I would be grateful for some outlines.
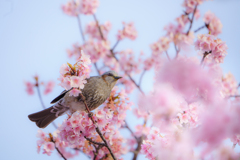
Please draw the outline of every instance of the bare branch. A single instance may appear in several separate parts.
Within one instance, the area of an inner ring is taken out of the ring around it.
[[[82,27],[81,22],[80,15],[77,16],[77,17],[79,28],[83,42],[85,42],[85,38]]]
[[[98,73],[99,76],[100,74],[100,72],[97,66],[97,65],[96,61],[94,64],[95,68]]]
[[[99,145],[106,146],[105,143],[98,142],[91,140],[93,139],[87,138],[85,135],[84,138],[88,140],[90,142],[94,144]]]
[[[138,137],[136,137],[136,136],[128,125],[126,121],[125,122],[125,126],[123,127],[127,128],[131,133],[133,137],[134,135],[134,137],[138,142]]]
[[[49,135],[51,142],[53,142],[55,146],[55,148],[62,157],[64,160],[67,160],[66,156],[65,158],[64,156],[61,152],[56,146],[56,144],[51,133],[49,133]]]
[[[203,64],[205,57],[209,54],[213,52],[211,51],[207,52],[205,52],[201,61],[201,64]]]
[[[194,16],[198,5],[196,5],[192,14],[192,17],[190,21],[190,25],[188,30],[186,34],[188,35],[192,27],[193,22],[194,20]]]
[[[141,86],[141,82],[144,75],[146,71],[146,70],[145,68],[140,77],[140,78],[138,86]]]
[[[119,38],[111,50],[113,52],[116,47],[120,41]]]
[[[167,57],[170,62],[171,60],[167,51],[165,52]],[[176,48],[175,47],[175,49],[176,49]]]

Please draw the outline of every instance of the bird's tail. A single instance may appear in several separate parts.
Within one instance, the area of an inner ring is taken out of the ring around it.
[[[57,104],[53,106],[43,110],[39,112],[38,112],[28,115],[28,117],[31,121],[35,122],[38,127],[40,128],[44,128],[46,127],[52,122],[59,116],[60,116],[66,112],[69,108],[68,108]]]

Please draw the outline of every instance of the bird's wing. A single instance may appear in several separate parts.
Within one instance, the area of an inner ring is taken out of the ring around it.
[[[64,97],[67,92],[71,90],[72,89],[68,90],[64,90],[62,93],[61,91],[61,94],[51,101],[51,105],[52,104],[57,102]]]

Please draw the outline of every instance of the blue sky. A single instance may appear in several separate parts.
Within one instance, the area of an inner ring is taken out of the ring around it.
[[[60,66],[64,63],[74,61],[67,58],[66,49],[76,42],[82,43],[76,18],[70,17],[64,14],[61,9],[61,5],[67,2],[64,0],[53,0],[49,1],[45,0],[38,1],[16,0],[0,0],[0,50],[1,60],[0,67],[2,71],[0,81],[1,86],[0,101],[0,110],[1,114],[0,121],[1,130],[0,135],[0,159],[4,160],[23,159],[27,160],[32,159],[38,160],[43,159],[47,160],[62,159],[55,153],[51,156],[36,153],[36,134],[38,129],[33,123],[28,120],[27,115],[42,109],[36,94],[33,96],[28,96],[25,91],[24,80],[33,80],[32,77],[37,74],[40,76],[40,80],[46,81],[51,80],[57,81]],[[122,22],[134,21],[139,36],[135,41],[125,40],[118,45],[116,49],[118,52],[122,49],[133,49],[137,55],[142,51],[147,54],[151,54],[149,44],[153,43],[166,33],[163,30],[164,26],[171,22],[182,13],[183,9],[181,5],[183,1],[179,0],[100,0],[100,5],[96,14],[100,22],[112,21],[112,29],[109,36],[112,46],[116,41],[116,36],[117,30],[122,28]],[[222,32],[219,36],[228,46],[228,54],[222,66],[224,73],[232,72],[235,76],[238,82],[240,82],[240,45],[239,41],[240,33],[240,9],[239,11],[240,1],[236,0],[217,0],[207,2],[199,7],[201,15],[210,10],[218,16],[223,24],[223,28]],[[146,74],[143,80],[143,90],[148,91],[152,89],[152,72]],[[48,106],[50,101],[62,91],[62,87],[56,86],[52,93],[43,97],[46,106]],[[93,20],[93,16],[82,16],[83,25]],[[193,24],[193,30],[203,25],[201,18]],[[131,121],[130,126],[139,123],[136,119],[129,118],[126,120]],[[48,132],[55,131],[51,125],[43,131]],[[131,96],[133,101],[137,101],[135,97],[138,93],[136,90]],[[62,123],[63,117],[56,121],[56,123]],[[174,56],[174,52],[170,50],[170,56]],[[130,159],[131,155],[127,155],[126,159]],[[200,33],[206,32],[206,30],[202,30]]]

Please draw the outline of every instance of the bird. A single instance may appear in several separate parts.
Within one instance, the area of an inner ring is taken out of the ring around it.
[[[57,118],[65,113],[70,112],[70,114],[72,114],[77,111],[86,111],[86,109],[83,98],[80,94],[76,97],[72,96],[70,96],[70,90],[65,90],[57,97],[51,101],[51,104],[55,104],[54,105],[48,108],[38,112],[28,115],[28,117],[31,121],[35,122],[38,127],[40,128],[44,128],[46,127]],[[90,111],[94,110],[95,109],[105,102],[106,99],[110,96],[111,92],[117,81],[118,80],[123,77],[118,76],[117,72],[113,71],[109,71],[99,76],[93,76],[85,80],[87,81],[87,82],[84,87],[81,91],[83,96],[85,97],[85,101]]]

